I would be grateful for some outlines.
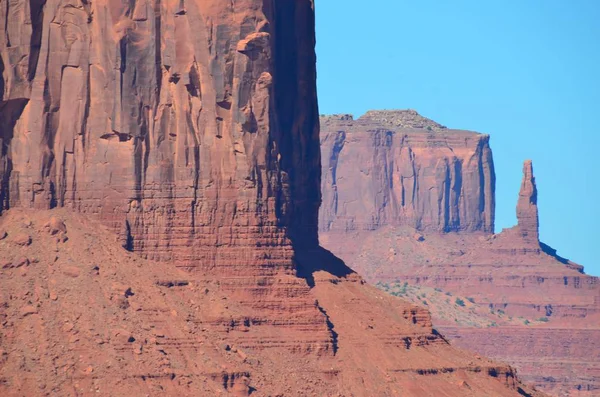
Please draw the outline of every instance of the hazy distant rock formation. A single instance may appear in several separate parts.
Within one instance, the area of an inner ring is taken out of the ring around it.
[[[356,121],[350,115],[321,116],[322,188],[323,202],[319,218],[321,230],[373,230],[385,225],[410,226],[421,231],[471,231],[494,232],[495,174],[488,136],[473,132],[449,129],[410,110],[396,111],[370,111]]]
[[[531,160],[524,163],[522,182],[516,207],[518,224],[497,234],[493,234],[494,179],[493,164],[487,136],[445,128],[410,111],[372,112],[355,121],[347,116],[322,117],[323,203],[320,217],[321,243],[372,282],[405,283],[470,298],[486,312],[498,312],[505,316],[492,328],[482,328],[474,323],[443,320],[434,316],[434,324],[460,346],[515,364],[524,379],[555,395],[596,396],[600,390],[600,345],[589,340],[600,340],[600,279],[583,274],[583,267],[557,255],[555,250],[539,241],[538,196]],[[431,309],[432,300],[423,298]],[[454,297],[445,299],[452,305]]]

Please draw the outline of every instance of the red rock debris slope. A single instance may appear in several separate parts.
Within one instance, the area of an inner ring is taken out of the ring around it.
[[[369,396],[512,396],[537,394],[519,383],[512,369],[453,347],[432,329],[428,312],[367,285],[334,256],[318,246],[317,229],[320,177],[320,158],[315,79],[313,1],[242,0],[98,1],[61,0],[35,1],[16,0],[0,2],[1,108],[0,199],[2,206],[0,252],[0,394],[11,396],[60,395],[146,395]]]
[[[341,279],[321,270],[315,274],[315,288],[293,286],[304,280],[283,276],[259,279],[245,294],[256,302],[251,306],[232,292],[222,279],[206,278],[127,253],[117,242],[111,230],[66,209],[34,212],[11,209],[0,218],[2,229],[0,275],[3,284],[0,294],[0,395],[11,396],[59,395],[257,395],[358,396],[381,395],[469,395],[474,396],[519,395],[520,386],[510,368],[453,348],[432,330],[428,312],[361,283],[357,276]],[[263,306],[270,306],[268,317]]]
[[[409,111],[384,112],[386,119],[401,120],[393,124],[371,121],[367,115],[355,122],[348,117],[322,117],[323,158],[333,159],[323,173],[337,178],[323,180],[324,197],[334,197],[335,206],[324,207],[321,217],[321,243],[374,283],[378,282],[397,294],[407,295],[407,286],[420,286],[428,297],[413,295],[418,303],[438,304],[434,311],[434,325],[458,345],[514,364],[525,380],[554,395],[593,396],[600,393],[600,285],[598,278],[585,275],[582,267],[558,256],[555,250],[540,242],[536,185],[531,161],[526,161],[517,207],[518,226],[492,235],[493,223],[473,223],[473,219],[493,219],[493,187],[494,175],[486,176],[487,170],[494,170],[490,151],[484,162],[478,146],[469,142],[484,142],[488,152],[487,136],[443,129]],[[360,184],[353,184],[349,175],[360,170]],[[328,142],[346,134],[337,144],[343,150],[333,149]],[[406,197],[405,188],[407,179],[416,189]],[[473,174],[479,175],[479,184],[467,184]],[[448,163],[457,165],[450,169],[462,170],[462,174],[448,172]],[[411,166],[399,176],[400,165],[406,162]],[[385,145],[378,137],[388,134]],[[378,220],[373,222],[356,222],[365,219]],[[444,300],[435,296],[449,294]],[[473,318],[483,314],[484,321]],[[463,316],[464,305],[470,312]],[[492,181],[489,189],[484,181]]]

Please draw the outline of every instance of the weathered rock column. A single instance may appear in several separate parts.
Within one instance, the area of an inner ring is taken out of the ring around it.
[[[124,246],[151,259],[175,262],[178,266],[215,274],[244,275],[294,273],[292,238],[303,244],[316,245],[320,169],[314,45],[314,13],[312,0],[285,1],[265,0],[224,1],[220,0],[135,0],[131,2],[64,0],[37,2],[17,0],[0,3],[0,84],[1,133],[0,174],[0,200],[3,209],[18,206],[40,208],[63,206],[96,216],[120,234]]]
[[[537,189],[531,160],[525,160],[523,167],[523,176],[516,210],[519,230],[522,236],[526,239],[535,242],[539,242],[539,223],[537,201]]]

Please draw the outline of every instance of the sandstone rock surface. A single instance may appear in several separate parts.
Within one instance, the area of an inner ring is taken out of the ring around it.
[[[539,242],[539,220],[537,204],[537,189],[533,172],[533,166],[531,161],[527,160],[524,164],[523,169],[523,178],[521,186],[516,210],[517,212],[518,227],[523,238],[531,241],[535,243]]]
[[[151,1],[141,0],[129,3],[108,1],[53,0],[44,2],[4,1],[0,10],[4,33],[0,39],[2,74],[0,90],[2,152],[0,156],[0,200],[3,208],[20,207],[45,209],[64,206],[97,217],[120,234],[124,246],[151,259],[176,261],[178,266],[218,272],[223,268],[249,274],[259,271],[251,264],[269,254],[273,269],[292,271],[289,236],[298,231],[299,240],[315,242],[319,193],[319,148],[315,80],[314,29],[312,1],[289,2],[248,0],[233,3],[220,0]],[[280,245],[278,252],[259,248]]]
[[[323,172],[322,185],[323,203],[319,218],[320,230],[374,230],[384,226],[409,226],[421,231],[473,231],[494,232],[495,186],[494,166],[488,136],[468,131],[452,130],[421,116],[413,110],[396,111],[370,111],[355,121],[350,115],[325,116],[320,119]]]
[[[432,329],[428,312],[368,286],[341,261],[317,245],[317,219],[320,200],[320,159],[315,76],[314,3],[310,0],[173,0],[161,1],[55,0],[39,1],[12,0],[0,2],[0,124],[1,128],[0,177],[1,228],[11,236],[23,233],[33,236],[29,245],[14,246],[0,240],[1,256],[40,258],[29,266],[2,268],[0,296],[0,395],[254,395],[394,396],[398,395],[499,396],[538,395],[517,381],[513,368],[456,349]]]
[[[325,129],[323,151],[324,160],[332,151],[327,141],[338,134],[334,131],[354,131],[339,139],[345,149],[353,147],[343,162],[323,162],[323,175],[335,175],[336,183],[323,179],[324,207],[320,215],[321,243],[372,282],[398,286],[391,290],[407,298],[406,285],[425,289],[412,294],[413,302],[432,309],[434,325],[458,345],[514,364],[523,378],[537,387],[556,396],[594,396],[600,393],[600,351],[596,342],[600,337],[600,280],[583,273],[583,267],[557,255],[555,250],[539,241],[538,194],[531,160],[524,163],[523,178],[517,202],[517,225],[494,235],[493,228],[471,226],[494,224],[462,221],[466,219],[480,219],[486,212],[467,212],[472,218],[460,217],[454,228],[440,227],[439,219],[454,219],[434,216],[435,222],[424,228],[422,212],[416,212],[416,218],[405,217],[406,209],[396,205],[394,190],[402,192],[394,178],[396,164],[406,161],[402,150],[391,151],[374,144],[381,131],[365,121],[336,117],[321,118]],[[419,146],[428,148],[427,164],[448,164],[449,153],[461,153],[469,139],[478,139],[476,134],[447,130],[432,122],[418,122],[414,135],[424,137]],[[407,126],[406,118],[389,122],[393,113],[386,118],[390,147],[396,146],[393,125]],[[458,205],[433,207],[436,214],[457,212],[466,196],[460,195]],[[476,188],[461,191],[483,192],[485,197],[481,202],[494,203],[493,189],[483,190]],[[434,203],[443,203],[446,196],[437,193],[444,190],[431,185],[427,192],[439,199]],[[366,227],[355,227],[356,221],[368,219],[377,219]],[[413,164],[422,164],[419,153],[415,151]],[[424,239],[415,239],[415,228]],[[433,300],[432,295],[442,295],[444,299]],[[421,198],[416,208],[432,208],[423,206]],[[461,313],[461,304],[467,307],[467,313]],[[470,148],[466,153],[472,157],[474,152]],[[449,179],[439,178],[444,184]],[[495,180],[493,174],[487,180]]]

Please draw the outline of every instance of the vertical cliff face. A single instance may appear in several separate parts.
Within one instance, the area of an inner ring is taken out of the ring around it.
[[[524,161],[523,172],[523,176],[516,210],[519,230],[523,238],[536,242],[539,242],[539,221],[537,203],[537,189],[531,160]]]
[[[321,230],[372,230],[384,226],[409,226],[421,231],[480,231],[490,233],[494,232],[495,186],[494,166],[488,136],[468,131],[451,130],[421,116],[413,110],[403,111],[370,111],[356,121],[350,115],[321,117],[321,147],[323,163],[323,178],[322,182],[323,202],[319,219]]]
[[[3,209],[14,207],[48,208],[65,207],[96,216],[120,233],[123,245],[152,259],[175,261],[179,266],[211,272],[225,267],[235,272],[253,274],[259,261],[268,262],[274,271],[292,272],[291,238],[302,244],[316,244],[320,165],[315,84],[314,18],[312,1],[247,0],[113,1],[50,0],[46,1],[4,1],[0,6],[2,34],[0,38],[0,101],[1,117],[0,198]]]

